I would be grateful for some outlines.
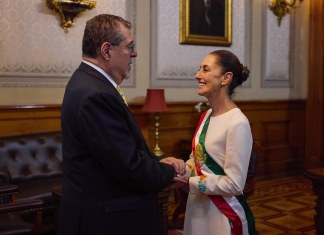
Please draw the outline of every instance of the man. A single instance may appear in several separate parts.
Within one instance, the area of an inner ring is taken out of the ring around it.
[[[132,58],[137,57],[137,52],[131,32],[131,23],[117,16],[104,14],[95,17],[87,22],[85,27],[82,46],[83,60],[79,68],[75,71],[67,85],[62,106],[63,178],[63,188],[60,209],[59,234],[66,235],[82,234],[87,235],[129,235],[157,235],[162,233],[157,204],[157,193],[173,181],[175,175],[184,171],[185,166],[182,160],[170,157],[161,160],[151,153],[134,118],[117,89],[124,79],[128,78],[130,73]]]

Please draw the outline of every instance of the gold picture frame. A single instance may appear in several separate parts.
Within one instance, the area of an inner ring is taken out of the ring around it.
[[[231,46],[232,42],[232,0],[180,0],[180,11],[179,34],[180,32],[179,43],[182,44],[206,45],[223,46]]]

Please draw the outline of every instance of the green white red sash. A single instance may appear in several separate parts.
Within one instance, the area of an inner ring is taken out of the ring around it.
[[[207,131],[211,115],[207,117],[201,132],[199,136],[199,140],[196,145],[196,136],[199,129],[202,123],[206,116],[207,111],[202,114],[194,136],[192,143],[192,150],[196,164],[196,170],[198,175],[201,176],[202,172],[200,166],[196,161],[198,152],[203,152],[198,154],[205,155],[200,158],[204,158],[205,163],[210,170],[217,175],[225,175],[224,171],[209,155],[206,150],[204,145],[206,133]],[[227,217],[231,225],[231,230],[233,235],[243,235],[243,229],[241,219],[239,215],[235,212],[231,204],[223,196],[219,195],[208,195],[217,208]],[[248,227],[249,235],[255,235],[255,228],[254,217],[252,212],[248,206],[245,199],[243,195],[239,195],[234,197],[236,198],[235,203],[240,205],[244,210],[246,218],[248,222]],[[200,159],[198,157],[198,162]]]

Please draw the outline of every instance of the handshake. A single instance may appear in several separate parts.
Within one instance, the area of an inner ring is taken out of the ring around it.
[[[178,182],[188,183],[189,177],[193,175],[194,173],[194,169],[190,165],[186,164],[183,160],[172,157],[167,157],[160,160],[160,162],[161,162],[172,165],[177,173],[175,177],[174,176],[174,181],[180,181]]]
[[[194,171],[190,165],[186,164],[185,165],[185,170],[183,174],[177,174],[174,179],[174,181],[185,183],[188,183],[189,177],[193,176],[194,172]]]

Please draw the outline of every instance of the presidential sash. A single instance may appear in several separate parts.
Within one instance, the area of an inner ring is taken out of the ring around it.
[[[214,174],[219,175],[225,175],[224,170],[210,157],[205,148],[204,144],[207,131],[210,120],[211,114],[206,118],[204,125],[200,134],[198,143],[196,145],[196,136],[199,129],[208,111],[205,111],[202,115],[200,119],[199,123],[196,129],[194,137],[192,141],[192,150],[194,158],[197,173],[201,182],[206,176],[202,175],[201,167],[205,164]],[[243,235],[243,229],[241,220],[239,216],[233,209],[226,199],[220,195],[208,195],[208,196],[219,210],[227,217],[229,221],[231,226],[231,230],[233,235]],[[254,218],[253,214],[248,205],[243,195],[235,195],[236,201],[235,203],[239,203],[244,210],[246,218],[248,222],[248,227],[249,235],[255,235],[255,227]],[[204,184],[198,183],[199,190],[204,191]]]

